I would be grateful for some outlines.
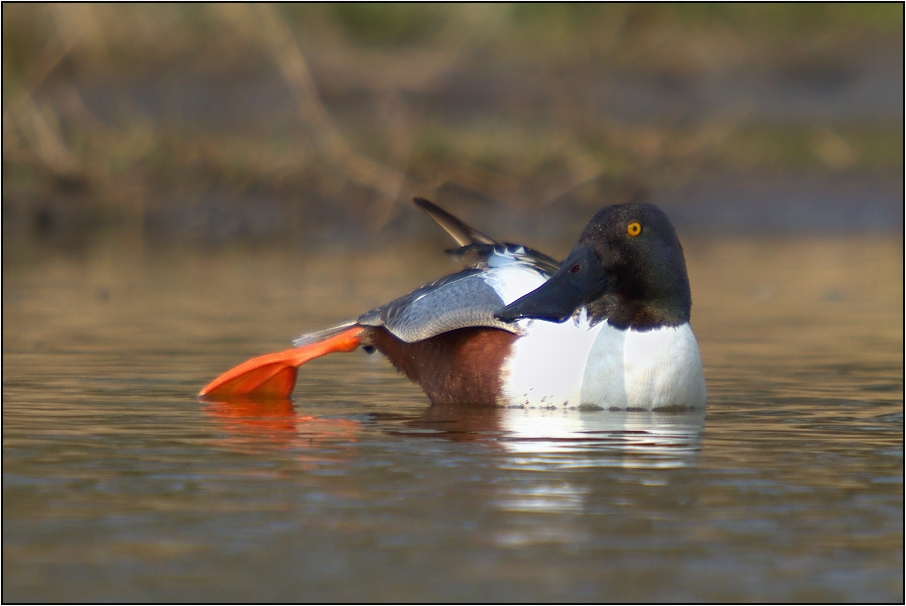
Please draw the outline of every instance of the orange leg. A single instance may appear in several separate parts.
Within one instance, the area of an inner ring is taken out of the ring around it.
[[[354,326],[347,330],[319,342],[256,357],[241,364],[222,374],[202,389],[198,396],[221,398],[233,398],[247,396],[270,398],[288,398],[293,391],[299,366],[313,359],[335,352],[352,352],[361,345],[360,337],[364,327]]]

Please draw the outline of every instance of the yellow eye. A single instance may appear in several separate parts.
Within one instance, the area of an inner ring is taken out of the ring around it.
[[[638,236],[641,232],[642,228],[641,224],[637,221],[632,221],[634,222],[629,223],[627,227],[627,235],[634,237]]]

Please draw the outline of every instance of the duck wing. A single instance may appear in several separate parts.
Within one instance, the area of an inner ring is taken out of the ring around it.
[[[442,333],[466,327],[492,327],[516,333],[519,329],[515,324],[503,322],[494,316],[500,309],[543,284],[560,266],[547,256],[534,257],[523,247],[517,247],[518,254],[511,254],[507,245],[471,245],[452,252],[473,257],[468,268],[421,287],[402,297],[368,312],[357,319],[358,324],[366,326],[382,326],[404,342],[410,343],[427,339]]]
[[[428,339],[445,332],[468,327],[492,327],[515,333],[519,330],[517,324],[504,322],[495,317],[494,313],[542,284],[559,269],[560,263],[549,256],[521,245],[500,243],[424,198],[414,198],[415,203],[451,235],[461,246],[447,252],[464,263],[465,269],[439,279],[393,301],[362,314],[357,321],[301,337],[294,342],[296,346],[316,342],[347,330],[353,325],[383,327],[404,342],[411,343]]]

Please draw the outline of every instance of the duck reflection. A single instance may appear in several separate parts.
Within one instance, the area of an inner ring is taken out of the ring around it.
[[[441,438],[459,442],[477,442],[511,456],[505,464],[522,466],[591,467],[683,467],[693,464],[700,448],[700,440],[705,418],[705,409],[658,411],[606,410],[597,409],[505,408],[453,405],[432,405],[418,415],[372,413],[356,419],[321,417],[297,413],[291,399],[265,401],[239,400],[206,402],[205,410],[227,434],[225,445],[269,444],[289,447],[298,446],[311,448],[341,442],[354,442],[366,424],[382,433],[400,436]]]
[[[282,399],[258,401],[250,399],[235,399],[227,401],[205,401],[204,411],[213,418],[225,433],[222,443],[226,447],[245,449],[260,446],[297,447],[315,448],[339,442],[355,442],[360,421],[341,418],[325,418],[297,413],[291,399]]]
[[[503,422],[509,437],[502,442],[509,452],[524,454],[560,454],[574,456],[601,454],[619,457],[616,461],[607,457],[587,456],[581,460],[590,465],[606,465],[618,462],[620,466],[675,467],[687,466],[693,462],[700,448],[700,438],[705,418],[704,409],[699,409],[665,412],[614,410],[530,410],[508,409]]]
[[[705,409],[655,411],[531,408],[501,408],[446,406],[432,406],[417,418],[405,422],[403,432],[409,431],[414,436],[441,437],[457,441],[480,442],[484,451],[495,450],[494,465],[501,471],[498,480],[487,486],[488,504],[505,514],[507,522],[493,533],[489,540],[504,548],[520,548],[535,544],[558,544],[574,546],[590,540],[585,513],[594,512],[621,516],[623,508],[639,506],[652,499],[672,503],[679,509],[694,499],[694,491],[687,483],[688,474],[676,471],[696,464],[705,418]]]
[[[557,462],[562,465],[680,467],[692,464],[698,451],[705,422],[705,409],[688,409],[671,411],[531,408],[501,408],[455,405],[433,405],[417,416],[374,413],[367,415],[369,424],[385,425],[383,431],[390,434],[442,438],[459,442],[482,442],[493,448],[515,455],[558,455]],[[290,399],[258,401],[241,400],[207,401],[204,409],[228,434],[227,442],[238,443],[264,440],[275,444],[317,446],[323,442],[354,441],[364,421],[356,419],[321,417],[298,413]]]
[[[700,448],[706,410],[642,411],[583,409],[508,408],[499,411],[496,445],[502,452],[497,466],[506,473],[506,479],[494,484],[492,502],[494,507],[507,515],[511,522],[493,534],[492,540],[503,548],[521,548],[535,544],[561,544],[570,548],[590,540],[585,514],[591,512],[620,516],[625,507],[640,507],[650,499],[680,507],[691,497],[686,474],[676,469],[694,466]]]
[[[405,424],[417,430],[434,430],[428,435],[439,435],[457,441],[482,441],[509,454],[546,457],[547,462],[562,465],[642,467],[683,467],[693,464],[700,448],[700,440],[705,421],[705,408],[657,411],[643,410],[603,410],[599,408],[558,409],[552,408],[495,408],[434,405],[428,408],[422,416]]]
[[[392,441],[421,439],[458,441],[481,460],[493,459],[493,466],[502,471],[499,481],[487,486],[487,503],[497,510],[520,516],[490,539],[504,547],[518,547],[538,542],[572,544],[583,541],[588,531],[580,522],[584,516],[569,516],[569,512],[602,511],[618,513],[619,508],[651,498],[647,491],[654,485],[670,485],[670,490],[656,490],[658,498],[674,499],[679,507],[691,498],[682,481],[686,474],[676,475],[672,469],[695,465],[705,418],[705,410],[650,411],[526,408],[499,408],[464,406],[430,406],[417,413],[370,413],[330,418],[298,413],[291,400],[261,401],[208,401],[204,409],[224,432],[223,446],[246,452],[276,447],[295,449],[298,462],[306,469],[358,459],[358,449],[347,447],[371,435],[392,436]],[[353,487],[346,486],[343,495],[362,497]],[[536,515],[545,515],[545,523],[538,523]],[[627,476],[638,480],[626,483]]]

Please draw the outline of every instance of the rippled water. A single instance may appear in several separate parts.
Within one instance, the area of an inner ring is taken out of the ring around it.
[[[382,358],[359,353],[330,356],[302,368],[293,402],[199,403],[193,394],[213,376],[250,356],[286,347],[292,336],[357,314],[452,269],[439,254],[422,263],[413,251],[385,251],[362,257],[339,251],[313,256],[286,249],[157,250],[128,239],[102,241],[83,253],[63,255],[36,249],[5,251],[3,279],[3,597],[4,601],[363,600],[554,600],[903,601],[903,251],[900,239],[875,237],[685,240],[694,296],[693,319],[704,359],[710,399],[706,415],[429,407],[422,393],[396,374]]]

